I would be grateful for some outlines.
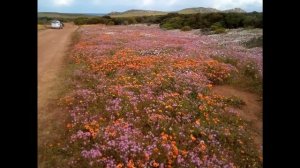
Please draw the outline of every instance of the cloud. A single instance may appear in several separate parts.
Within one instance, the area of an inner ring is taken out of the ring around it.
[[[57,6],[70,6],[73,2],[73,0],[53,0],[54,5]]]
[[[144,5],[146,5],[144,6],[150,5],[154,3],[154,0],[142,0],[143,4]]]
[[[236,8],[236,7],[244,9],[249,7],[250,6],[257,5],[262,6],[262,0],[212,0],[211,3],[211,7],[223,10],[225,9]]]
[[[179,1],[177,0],[169,0],[168,5],[173,5],[177,3]]]
[[[222,10],[234,8],[241,8],[245,10],[250,12],[254,10],[258,11],[262,11],[262,0],[38,0],[38,11],[46,11],[69,12],[79,12],[104,13],[114,11],[123,11],[133,9],[159,10],[168,11],[173,11],[180,10],[184,8],[199,7],[210,7]]]

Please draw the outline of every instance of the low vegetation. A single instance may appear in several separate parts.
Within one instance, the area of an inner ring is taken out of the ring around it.
[[[262,36],[258,37],[255,37],[244,43],[244,44],[247,48],[262,47],[263,43],[263,41]]]
[[[225,49],[218,47],[213,39],[226,34],[217,34],[213,37],[192,35],[182,31],[164,31],[156,27],[140,26],[114,26],[97,25],[93,26],[82,26],[74,38],[74,44],[70,52],[69,63],[70,74],[66,79],[69,83],[71,89],[65,91],[57,102],[64,113],[68,114],[62,139],[54,143],[44,144],[45,152],[53,156],[48,158],[47,167],[193,167],[254,167],[258,168],[262,167],[262,159],[255,145],[253,136],[250,132],[249,123],[243,120],[232,108],[242,108],[245,104],[239,97],[225,97],[211,92],[213,86],[231,82],[243,77],[255,81],[261,79],[257,70],[257,63],[253,61],[245,62],[249,58],[237,57],[240,52],[250,53],[249,59],[256,56],[254,51],[244,48],[235,48],[233,43]],[[230,51],[232,58],[217,56],[209,57],[211,53],[221,52]],[[112,19],[106,18],[109,23]],[[57,160],[59,156],[64,158]]]
[[[39,24],[37,25],[38,31],[43,30],[47,28],[45,25]]]
[[[149,16],[129,17],[113,17],[109,16],[95,17],[84,17],[68,18],[64,17],[58,18],[64,21],[74,21],[75,24],[80,25],[89,24],[124,25],[135,24],[139,23],[148,24],[159,24],[161,28],[168,29],[181,29],[184,27],[188,26],[192,29],[202,29],[207,28],[211,30],[215,33],[224,33],[225,29],[240,28],[262,28],[262,13],[258,13],[254,12],[255,13],[209,13],[185,14],[171,13],[164,15]],[[49,17],[39,17],[38,22],[43,24],[53,18]]]

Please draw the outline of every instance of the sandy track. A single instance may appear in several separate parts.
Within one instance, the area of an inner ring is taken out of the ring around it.
[[[263,125],[262,118],[263,106],[261,101],[259,101],[260,97],[255,94],[239,90],[235,88],[228,86],[216,86],[213,88],[213,92],[217,94],[229,97],[232,96],[236,96],[242,99],[246,104],[247,105],[244,105],[240,111],[240,116],[247,121],[251,122],[254,135],[254,139],[256,144],[257,144],[259,149],[261,150],[263,140],[262,137]]]
[[[38,105],[40,109],[45,103],[46,100],[52,96],[51,94],[53,87],[55,83],[55,80],[59,71],[63,61],[63,57],[64,57],[71,39],[71,35],[76,29],[78,27],[71,24],[65,24],[64,29],[49,29],[38,32]]]
[[[43,30],[38,32],[38,135],[39,157],[39,167],[45,167],[44,163],[47,159],[45,157],[43,153],[45,147],[41,147],[49,142],[57,138],[59,135],[57,132],[60,128],[64,120],[62,113],[58,111],[50,105],[51,100],[56,98],[58,92],[61,85],[62,80],[58,78],[64,64],[64,60],[65,56],[67,56],[66,52],[71,42],[71,36],[73,32],[77,29],[77,26],[70,24],[65,24],[64,29],[49,29]]]

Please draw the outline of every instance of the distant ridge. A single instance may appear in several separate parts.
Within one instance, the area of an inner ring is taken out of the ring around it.
[[[168,12],[159,11],[151,10],[145,10],[131,9],[133,10],[129,10],[122,12],[114,12],[108,13],[108,15],[118,17],[118,16],[123,17],[138,16],[142,16],[159,15],[164,15],[168,13]]]
[[[209,8],[200,7],[196,8],[186,8],[178,11],[178,13],[182,14],[186,14],[201,13],[208,13],[221,12],[218,10],[213,8]]]
[[[233,9],[225,10],[222,12],[229,13],[245,13],[247,12],[240,8],[235,8]]]
[[[89,13],[67,13],[51,12],[38,12],[38,17],[52,17],[56,18],[54,17],[61,18],[69,18],[84,17],[89,17],[102,16],[106,14]]]
[[[91,17],[108,15],[112,17],[127,17],[138,16],[165,15],[168,13],[173,12],[181,14],[186,14],[205,13],[213,13],[217,12],[232,13],[246,13],[246,11],[240,8],[236,8],[224,10],[220,10],[213,8],[198,7],[194,8],[187,8],[177,11],[171,11],[167,12],[165,11],[147,10],[133,9],[122,12],[111,12],[107,14],[95,13],[69,13],[49,12],[38,12],[38,17],[57,17],[66,18],[85,17]]]
[[[214,8],[197,7],[195,8],[187,8],[177,11],[171,11],[173,12],[181,14],[186,14],[205,13],[213,13],[217,12],[232,13],[245,13],[247,12],[240,8],[236,8],[225,10],[218,10]],[[107,14],[113,17],[124,17],[136,16],[140,16],[159,15],[164,15],[171,12],[158,11],[152,10],[145,10],[131,9],[133,10],[129,10],[122,12],[112,12]]]

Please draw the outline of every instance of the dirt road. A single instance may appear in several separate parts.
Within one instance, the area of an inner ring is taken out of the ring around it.
[[[42,107],[49,96],[51,97],[51,91],[53,88],[57,74],[59,71],[62,64],[63,58],[67,49],[70,39],[71,35],[76,29],[78,27],[71,24],[65,24],[64,29],[49,29],[38,32],[38,103],[39,107]]]
[[[216,86],[212,89],[214,93],[228,97],[232,96],[236,96],[240,98],[246,103],[239,112],[240,116],[247,121],[249,121],[252,125],[253,132],[255,139],[254,139],[256,144],[257,144],[259,149],[261,149],[262,143],[262,133],[263,129],[262,116],[263,109],[262,108],[262,102],[258,100],[260,99],[259,96],[255,95],[255,94],[239,90],[235,88],[228,86]]]
[[[65,24],[65,27],[62,29],[49,29],[43,30],[38,32],[38,135],[39,157],[39,167],[43,167],[45,158],[43,152],[45,147],[43,147],[46,143],[50,142],[58,136],[56,132],[59,128],[62,122],[63,118],[61,113],[55,109],[48,105],[50,101],[55,98],[61,85],[62,80],[58,78],[64,64],[64,59],[70,43],[72,34],[77,28],[77,26],[70,24]]]

